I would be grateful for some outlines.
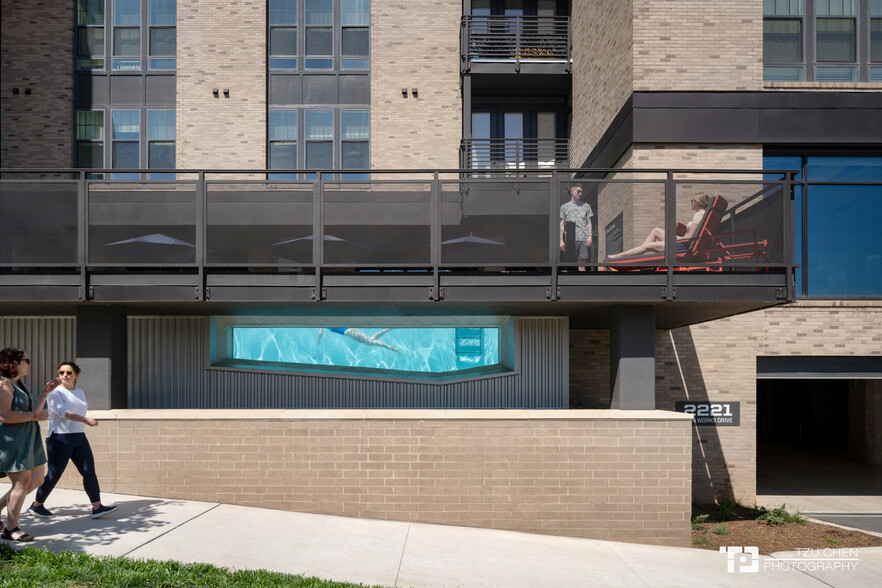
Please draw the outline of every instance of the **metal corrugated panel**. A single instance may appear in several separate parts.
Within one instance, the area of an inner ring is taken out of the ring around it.
[[[438,384],[370,379],[206,369],[209,320],[204,317],[138,317],[129,319],[129,407],[136,408],[366,408],[393,407],[424,408],[566,408],[568,404],[568,321],[561,317],[517,317],[514,324],[519,361],[517,373],[469,381]]]
[[[203,405],[193,404],[193,400],[201,397],[206,380],[204,372],[204,347],[209,321],[204,317],[136,317],[128,319],[128,378],[129,406],[135,408],[184,408]]]
[[[31,374],[23,380],[33,393],[37,393],[44,383],[56,377],[56,367],[59,362],[76,358],[75,350],[76,336],[76,318],[72,317],[0,317],[0,347],[15,347],[25,350],[32,359]]]

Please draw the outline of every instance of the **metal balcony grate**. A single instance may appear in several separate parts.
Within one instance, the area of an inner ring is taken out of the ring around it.
[[[568,60],[570,56],[569,17],[563,16],[554,17],[526,16],[463,16],[463,52],[469,61],[482,60]]]

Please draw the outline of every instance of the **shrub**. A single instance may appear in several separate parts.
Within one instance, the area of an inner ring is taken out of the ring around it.
[[[704,528],[700,525],[708,521],[709,515],[707,514],[702,514],[696,516],[692,518],[692,530],[700,530]]]
[[[730,534],[730,530],[728,528],[725,524],[714,525],[712,532],[717,535],[726,535]]]
[[[735,519],[735,503],[729,501],[725,501],[718,504],[717,507],[716,517],[718,520],[727,521]]]
[[[787,511],[783,503],[781,506],[770,510],[763,507],[758,507],[754,509],[758,514],[756,520],[766,521],[774,525],[779,525],[787,523],[804,524],[808,521],[801,513],[797,512],[791,513]]]
[[[709,545],[707,546],[713,545],[708,534],[704,534],[704,535],[698,538],[693,539],[692,543],[696,545]]]

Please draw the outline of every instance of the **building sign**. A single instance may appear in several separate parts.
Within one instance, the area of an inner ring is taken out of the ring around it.
[[[740,402],[720,402],[698,401],[678,401],[676,404],[676,411],[694,415],[693,425],[697,426],[740,426]]]
[[[606,256],[620,253],[624,251],[623,242],[623,213],[621,213],[605,226],[605,240]]]

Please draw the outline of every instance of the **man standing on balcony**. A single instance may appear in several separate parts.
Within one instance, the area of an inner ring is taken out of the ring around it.
[[[574,184],[569,189],[571,200],[563,204],[560,209],[560,250],[566,253],[566,237],[567,223],[573,223],[575,230],[575,240],[574,244],[575,250],[575,256],[580,265],[588,262],[588,251],[592,244],[592,222],[593,212],[589,204],[583,201],[583,187],[579,184]],[[581,265],[578,271],[585,271],[585,266]]]

